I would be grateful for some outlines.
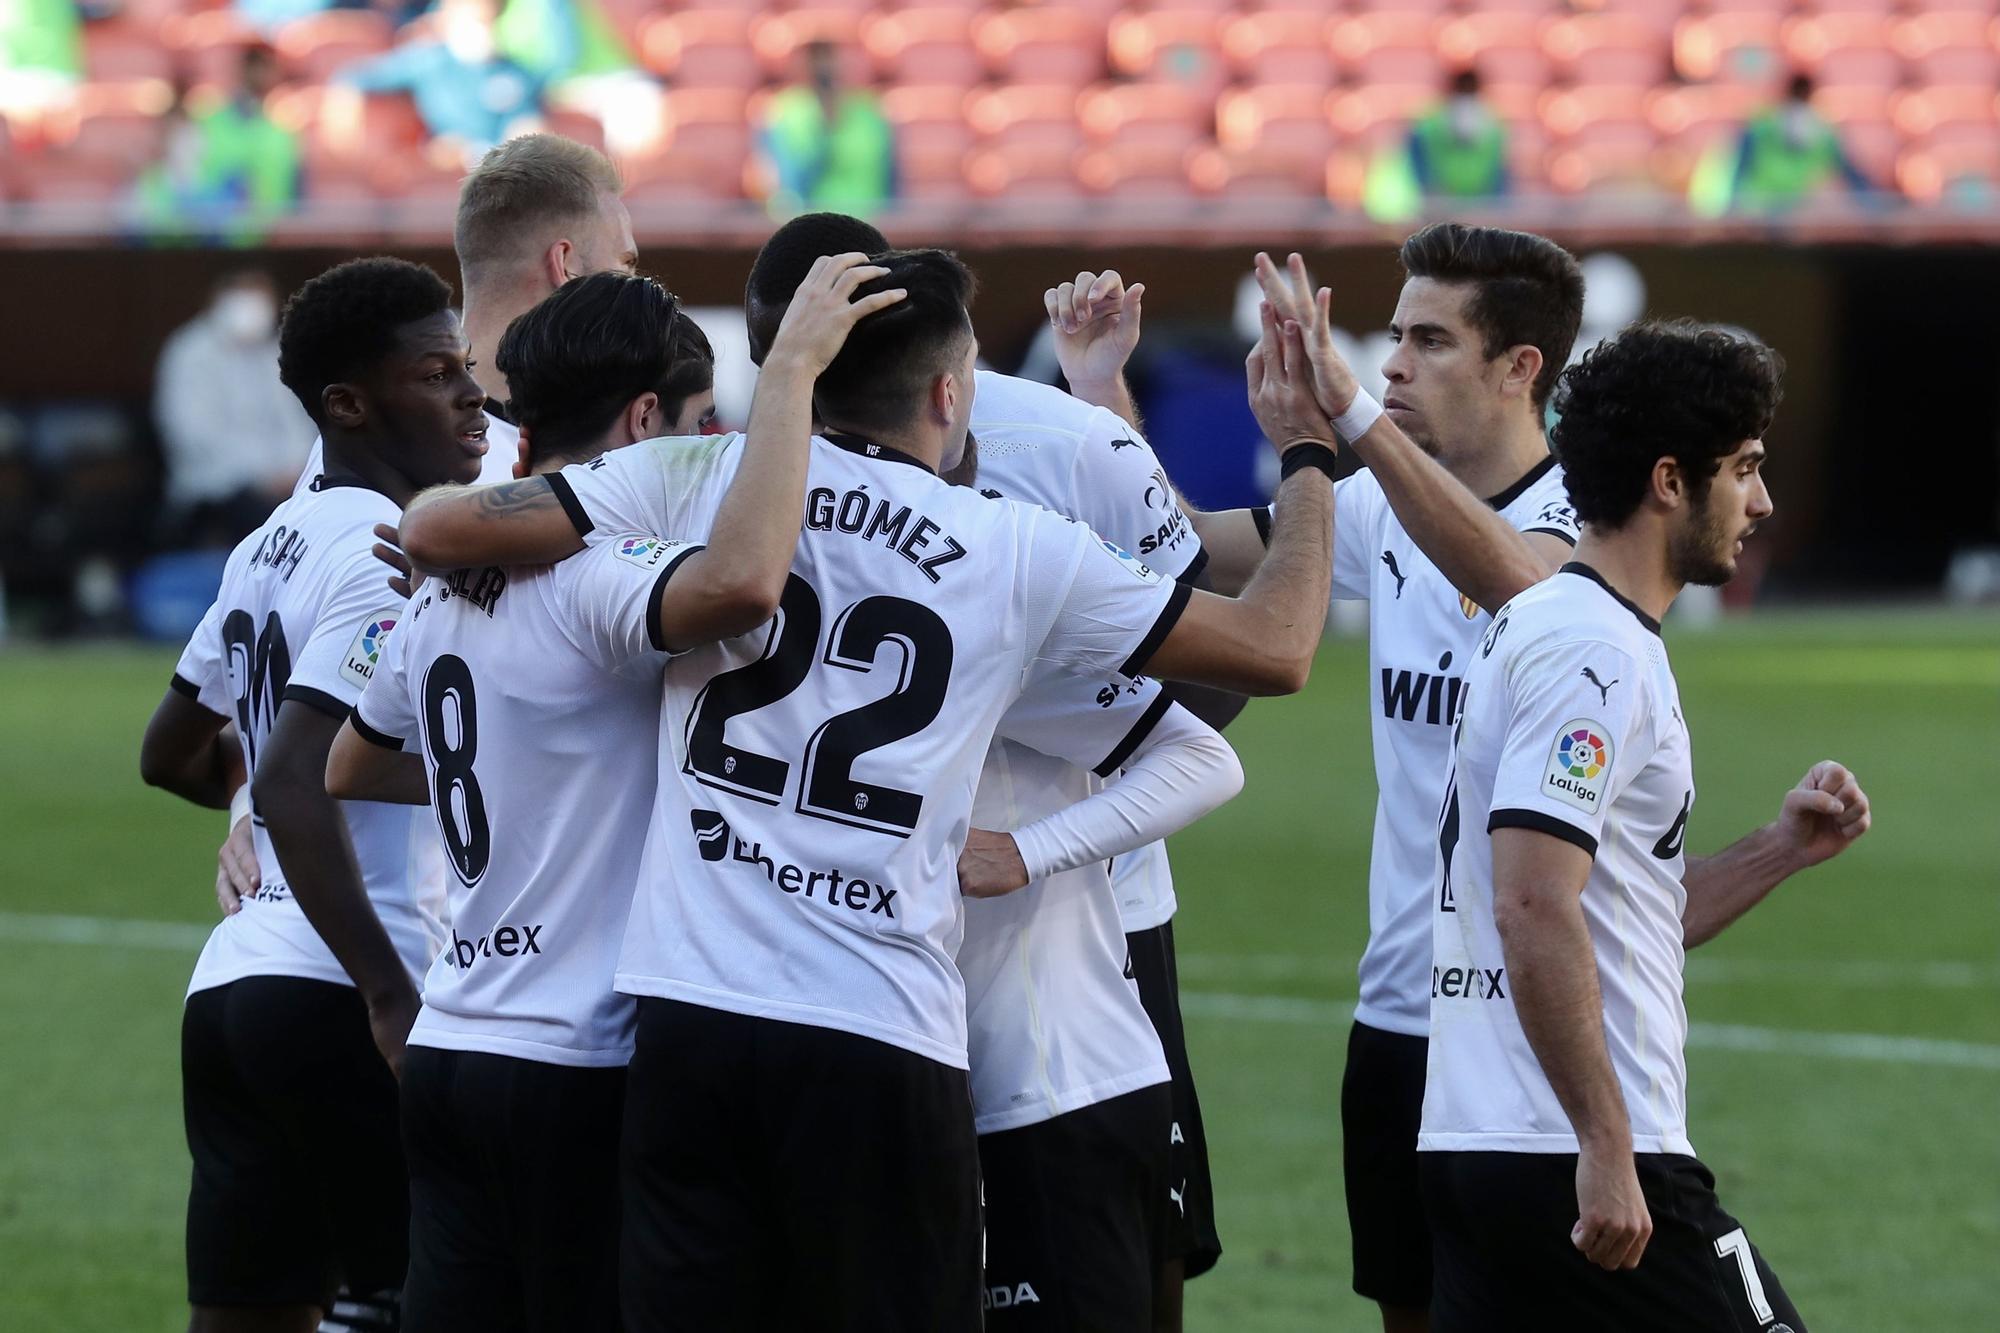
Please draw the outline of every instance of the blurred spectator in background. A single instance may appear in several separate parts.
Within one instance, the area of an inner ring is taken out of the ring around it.
[[[154,409],[167,467],[168,543],[174,545],[229,547],[256,528],[292,490],[315,435],[315,427],[278,377],[277,288],[269,274],[248,269],[226,275],[217,283],[210,306],[168,338],[157,369]]]
[[[844,85],[839,51],[831,42],[815,41],[803,46],[807,82],[784,89],[772,98],[759,139],[775,184],[769,204],[773,213],[790,214],[806,210],[823,210],[865,216],[896,196],[898,185],[894,133],[873,91]]]
[[[1404,139],[1380,151],[1369,164],[1363,195],[1364,211],[1379,221],[1405,221],[1420,215],[1425,199],[1492,199],[1509,193],[1506,129],[1482,99],[1480,77],[1476,69],[1466,68],[1450,74],[1443,99],[1417,120]]]
[[[529,72],[544,89],[545,102],[593,115],[604,127],[606,147],[614,153],[642,152],[657,143],[664,133],[664,103],[658,83],[645,72],[598,0],[507,0],[493,29],[499,53]]]
[[[260,44],[243,49],[237,87],[213,107],[191,113],[179,100],[169,115],[162,160],[143,172],[136,186],[141,223],[156,237],[198,236],[240,245],[257,243],[271,223],[295,205],[300,193],[301,146],[295,133],[276,124],[266,113],[266,99],[283,77],[274,49]]]
[[[1690,185],[1690,205],[1697,214],[1714,217],[1728,211],[1775,212],[1797,206],[1837,179],[1857,194],[1868,195],[1875,187],[1846,154],[1834,129],[1810,105],[1815,86],[1810,75],[1800,72],[1789,78],[1785,99],[1752,118],[1737,139],[1714,147],[1697,167]]]
[[[1445,99],[1416,122],[1410,133],[1407,146],[1412,174],[1421,193],[1427,197],[1454,199],[1482,199],[1505,195],[1510,188],[1506,161],[1507,139],[1505,129],[1481,97],[1480,75],[1468,67],[1451,75]]]
[[[411,42],[342,71],[329,89],[329,98],[352,97],[359,93],[410,92],[432,138],[434,159],[467,167],[500,141],[535,126],[542,93],[541,81],[531,72],[499,51],[496,38],[497,0],[440,0],[433,16],[436,37]],[[329,119],[359,121],[358,110],[352,107],[327,107]]]
[[[0,115],[15,123],[26,138],[38,131],[41,118],[52,108],[67,104],[84,71],[78,11],[74,0],[0,0]]]

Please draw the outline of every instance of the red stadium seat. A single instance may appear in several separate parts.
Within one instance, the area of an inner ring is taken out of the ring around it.
[[[1614,85],[1587,85],[1551,90],[1541,100],[1538,113],[1541,122],[1553,136],[1563,138],[1587,132],[1591,127],[1604,124],[1646,124],[1647,101],[1653,90],[1644,86]]]
[[[67,152],[77,158],[103,163],[132,175],[159,157],[164,138],[165,125],[156,112],[148,109],[126,108],[99,110],[81,115],[65,147]]]
[[[976,91],[966,99],[966,121],[982,139],[982,146],[1001,146],[1018,141],[1038,143],[1064,142],[1074,149],[1081,137],[1076,114],[1077,94],[1063,84],[1012,84]]]
[[[1075,141],[1055,138],[1018,140],[979,150],[966,162],[966,182],[974,194],[986,197],[1075,197],[1082,192],[1075,173],[1078,150]]]
[[[1543,50],[1541,35],[1547,16],[1532,13],[1480,11],[1448,21],[1436,32],[1436,49],[1450,67],[1476,67],[1486,81],[1513,84],[1547,84],[1552,64]]]
[[[1330,150],[1311,156],[1267,151],[1259,147],[1245,148],[1208,147],[1196,150],[1187,163],[1188,183],[1197,194],[1241,198],[1284,198],[1309,199],[1327,196]]]
[[[1698,82],[1713,79],[1760,85],[1775,85],[1785,74],[1785,58],[1781,41],[1782,20],[1774,14],[1738,14],[1685,19],[1673,29],[1674,66],[1683,78]]]
[[[262,34],[232,8],[199,10],[174,16],[161,23],[160,38],[172,54],[178,72],[192,83],[227,87],[236,83],[243,49],[265,42]]]
[[[1563,193],[1578,193],[1587,190],[1644,186],[1653,183],[1657,141],[1650,127],[1640,120],[1597,122],[1557,144],[1546,160],[1549,185]]]
[[[132,173],[119,163],[56,151],[39,154],[32,170],[22,172],[19,186],[22,197],[35,203],[109,206],[126,193],[130,185]]]
[[[762,69],[748,39],[752,15],[746,8],[698,8],[657,15],[641,24],[639,32],[639,54],[650,70],[669,78],[677,89],[706,88],[748,89],[762,79]]]
[[[1428,19],[1434,22],[1455,8],[1454,0],[1354,0],[1349,7],[1356,16],[1402,15],[1415,19]],[[1325,4],[1321,9],[1322,14],[1335,6]]]
[[[1662,139],[1708,141],[1718,136],[1739,131],[1749,118],[1769,104],[1769,95],[1762,89],[1740,84],[1722,83],[1661,87],[1646,96],[1646,118]]]
[[[1336,19],[1331,36],[1331,45],[1342,69],[1358,81],[1387,84],[1429,83],[1435,89],[1441,80],[1444,63],[1437,51],[1436,34],[1441,24],[1437,17],[1426,13],[1383,11]]]
[[[625,172],[631,193],[641,197],[738,199],[745,194],[745,179],[751,168],[749,121],[755,112],[748,97],[738,88],[677,88],[665,94],[666,133],[658,149],[626,158]]]
[[[172,53],[165,49],[153,32],[133,22],[108,20],[83,25],[85,73],[89,79],[103,81],[123,81],[159,78],[172,79],[177,73]]]
[[[958,5],[906,9],[874,15],[864,21],[861,38],[879,77],[889,81],[921,81],[932,84],[956,83],[967,86],[980,81],[983,74],[982,59],[972,40],[973,10]]]
[[[855,10],[816,6],[761,16],[751,24],[751,42],[767,77],[784,83],[798,73],[794,55],[800,48],[819,40],[835,43],[846,79],[851,83],[868,82],[865,57],[857,43],[862,18]]]
[[[1130,198],[1158,198],[1184,200],[1190,195],[1189,162],[1203,144],[1189,143],[1176,148],[1165,143],[1150,141],[1130,143],[1115,137],[1108,145],[1086,149],[1076,160],[1076,179],[1088,192]]]
[[[1650,85],[1661,81],[1669,72],[1669,43],[1665,35],[1649,23],[1622,15],[1584,15],[1552,22],[1544,33],[1543,48],[1556,67],[1570,76],[1599,83],[1631,82]]]
[[[1962,197],[1987,210],[2000,186],[2000,136],[1938,144],[1927,144],[1906,151],[1896,163],[1896,183],[1905,195],[1924,204]]]
[[[1212,138],[1215,122],[1215,101],[1179,83],[1135,83],[1110,85],[1086,91],[1077,101],[1078,120],[1086,135],[1094,140],[1118,139],[1123,142],[1172,141],[1185,148],[1191,140]]]
[[[1385,139],[1402,135],[1412,120],[1440,99],[1439,89],[1432,83],[1371,85],[1334,93],[1328,105],[1328,116],[1337,134],[1373,147]]]
[[[310,82],[325,82],[339,70],[363,58],[388,50],[394,39],[393,27],[384,15],[371,10],[330,10],[286,24],[273,43],[293,75]]]
[[[1919,139],[1945,126],[1968,126],[1990,127],[2000,120],[2000,99],[1992,82],[1968,85],[1928,87],[1897,92],[1890,99],[1891,119],[1901,133],[1913,139]]]
[[[1996,27],[1985,13],[1929,13],[1894,24],[1892,45],[1908,61],[1921,84],[1962,84],[2000,81],[2000,51],[1995,48]]]
[[[1222,30],[1222,47],[1235,72],[1247,82],[1291,86],[1316,84],[1323,89],[1332,87],[1338,75],[1328,40],[1331,22],[1322,11],[1294,10],[1249,14],[1226,21]]]
[[[1022,8],[987,14],[974,21],[973,38],[990,72],[1006,81],[1033,81],[1045,84],[1065,84],[1074,89],[1103,77],[1105,70],[1105,23],[1099,16],[1069,8]]]
[[[1260,86],[1224,93],[1216,106],[1216,136],[1220,146],[1233,151],[1262,150],[1280,152],[1296,149],[1301,155],[1323,157],[1335,144],[1329,111],[1332,98],[1315,84]]]
[[[1863,14],[1837,14],[1788,21],[1783,30],[1784,47],[1792,63],[1812,72],[1817,82],[1828,85],[1858,85],[1894,87],[1903,77],[1903,59],[1889,43],[1890,25],[1879,16]]]
[[[1113,18],[1108,31],[1108,52],[1112,71],[1129,77],[1180,83],[1203,90],[1212,97],[1227,81],[1228,73],[1220,51],[1221,18],[1211,10],[1162,9],[1118,14]]]
[[[964,115],[965,89],[957,84],[904,86],[887,89],[882,96],[884,113],[897,130],[897,152],[901,179],[906,193],[914,197],[955,197],[965,192],[963,170],[966,157],[975,146],[975,136]]]
[[[1662,33],[1670,33],[1691,7],[1689,0],[1576,0],[1569,8],[1576,13],[1641,22]],[[1701,7],[1714,11],[1728,12],[1732,7],[1727,0]],[[1777,4],[1781,10],[1790,0],[1762,0],[1767,4]]]

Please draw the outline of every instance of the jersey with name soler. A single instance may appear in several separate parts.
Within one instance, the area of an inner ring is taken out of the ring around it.
[[[1429,1018],[1430,900],[1435,827],[1449,756],[1451,729],[1471,657],[1492,617],[1458,590],[1419,548],[1397,519],[1373,473],[1361,472],[1336,487],[1332,597],[1369,602],[1368,703],[1378,795],[1369,867],[1370,935],[1359,968],[1358,1021],[1386,1031],[1422,1036]],[[1564,490],[1562,473],[1549,457],[1489,503],[1514,527],[1524,532],[1549,534],[1575,544],[1578,529]]]
[[[422,753],[430,776],[435,828],[450,864],[451,934],[427,976],[411,1043],[578,1066],[623,1065],[632,1054],[634,1004],[611,987],[655,793],[655,754],[663,653],[653,642],[647,610],[654,593],[696,547],[646,534],[620,534],[554,566],[464,569],[423,583],[354,719],[365,739]]]
[[[986,494],[1035,503],[1082,522],[1170,578],[1192,584],[1206,564],[1206,555],[1155,452],[1141,434],[1115,414],[1042,383],[980,370],[970,427],[979,449],[978,487]],[[1164,925],[1178,910],[1165,843],[1154,843],[1114,859],[1110,872],[1124,930],[1129,933]]]
[[[393,501],[372,489],[319,477],[287,500],[229,556],[218,597],[187,645],[176,668],[174,687],[237,725],[249,771],[255,774],[281,702],[290,700],[344,717],[368,685],[406,608],[386,586],[387,569],[372,554],[374,524],[397,522],[401,512]],[[443,860],[419,820],[424,812],[404,805],[344,801],[341,807],[368,897],[412,977],[422,977],[443,937]],[[351,984],[296,902],[259,813],[251,829],[262,886],[217,925],[195,967],[189,994],[250,976],[284,976]]]
[[[946,484],[917,461],[872,441],[814,439],[800,541],[777,617],[754,633],[692,651],[667,665],[659,751],[660,791],[617,981],[621,990],[865,1035],[960,1068],[967,1067],[964,987],[954,961],[964,920],[955,869],[983,759],[1002,715],[1037,673],[1064,669],[1100,676],[1136,673],[1186,605],[1186,591],[1069,519]],[[586,534],[642,528],[704,540],[743,450],[739,439],[649,441],[557,475],[557,490]]]
[[[1658,625],[1582,565],[1574,564],[1504,606],[1478,647],[1467,678],[1451,777],[1437,831],[1438,867],[1432,890],[1431,1044],[1419,1150],[1574,1153],[1577,1137],[1522,1028],[1494,911],[1493,833],[1521,828],[1571,842],[1594,858],[1581,897],[1601,991],[1603,1032],[1639,1152],[1692,1154],[1686,1129],[1685,1012],[1682,993],[1685,836],[1694,798],[1689,736]]]

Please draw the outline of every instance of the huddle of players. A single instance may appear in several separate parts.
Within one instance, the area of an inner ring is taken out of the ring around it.
[[[1440,1327],[1727,1327],[1683,1298],[1726,1299],[1696,1263],[1740,1265],[1748,1329],[1795,1317],[1735,1225],[1692,1185],[1678,1073],[1680,924],[1614,977],[1591,961],[1669,913],[1695,935],[1695,868],[1681,881],[1686,748],[1656,628],[1671,594],[1769,507],[1754,468],[1708,467],[1753,449],[1777,397],[1775,357],[1729,336],[1658,325],[1629,332],[1574,371],[1559,445],[1573,506],[1540,441],[1539,414],[1581,315],[1573,264],[1537,237],[1445,227],[1412,238],[1386,417],[1332,352],[1324,294],[1259,258],[1268,311],[1249,369],[1253,407],[1286,461],[1273,510],[1186,519],[1145,446],[1117,417],[1052,391],[973,371],[969,275],[947,254],[891,251],[848,219],[791,226],[760,257],[748,313],[765,372],[743,436],[656,440],[684,423],[665,386],[685,319],[656,285],[610,272],[569,283],[512,324],[496,351],[530,477],[408,505],[418,490],[478,472],[482,403],[436,278],[389,260],[343,266],[303,289],[286,314],[285,373],[325,431],[325,469],[243,547],[147,738],[147,777],[211,805],[251,778],[262,884],[218,929],[191,985],[184,1048],[191,1149],[190,1290],[198,1327],[282,1308],[309,1328],[339,1279],[358,1295],[402,1285],[391,1237],[398,1098],[360,1023],[399,1070],[412,1221],[404,1317],[412,1327],[589,1327],[634,1327],[976,1327],[1145,1329],[1179,1319],[1164,1257],[1212,1264],[1213,1241],[1161,1235],[1192,1193],[1163,1150],[1198,1129],[1171,999],[1171,934],[1121,929],[1120,896],[1157,905],[1166,874],[1121,896],[1108,870],[1233,795],[1242,777],[1221,739],[1138,671],[1263,694],[1299,687],[1332,595],[1369,597],[1376,655],[1444,646],[1434,670],[1383,678],[1371,946],[1344,1097],[1358,1287],[1405,1327],[1431,1298],[1423,1198],[1436,1231]],[[1793,868],[1865,828],[1865,797],[1822,767],[1765,837],[1703,881],[1709,935]],[[1138,293],[1083,281],[1051,298],[1072,370],[1131,350]],[[1498,905],[1526,863],[1534,892],[1565,883],[1584,952],[1523,954],[1544,918]],[[368,538],[399,511],[403,545],[432,575],[407,607],[384,604]],[[304,1238],[279,1265],[216,1255],[247,1215]],[[1635,1151],[1660,1232],[1641,1270],[1629,1182]],[[1398,722],[1440,736],[1467,715],[1449,806],[1444,742],[1406,746]],[[1516,343],[1493,325],[1529,295],[1557,318]],[[1604,556],[1522,596],[1577,538]],[[1336,426],[1371,471],[1329,486]],[[1662,809],[1651,863],[1619,860]],[[1092,527],[1148,552],[1179,584],[1093,536]],[[1605,1019],[1570,991],[1603,971]],[[1442,1009],[1425,1104],[1423,1023]],[[1549,1021],[1598,1023],[1593,1053]],[[1526,1092],[1495,1112],[1494,1080],[1511,1075]],[[1428,788],[1419,855],[1406,827]],[[412,821],[434,798],[438,838]],[[449,939],[433,898],[450,881]]]

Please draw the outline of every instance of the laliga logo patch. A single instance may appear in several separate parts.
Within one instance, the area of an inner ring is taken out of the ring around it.
[[[1145,583],[1156,584],[1161,581],[1163,575],[1127,552],[1115,543],[1100,537],[1100,541],[1105,550],[1115,557]]]
[[[617,558],[647,568],[656,567],[668,552],[680,544],[649,536],[629,536],[620,540],[614,553]]]
[[[1590,813],[1600,811],[1607,786],[1613,755],[1613,745],[1606,737],[1608,729],[1593,720],[1581,719],[1564,724],[1553,746],[1544,781],[1544,794]]]
[[[382,651],[402,615],[400,608],[376,613],[357,635],[344,659],[340,674],[343,679],[361,688],[366,687],[380,661]]]

